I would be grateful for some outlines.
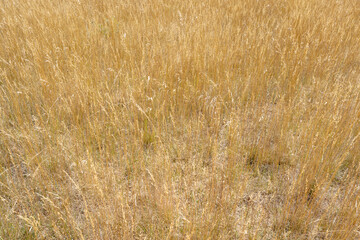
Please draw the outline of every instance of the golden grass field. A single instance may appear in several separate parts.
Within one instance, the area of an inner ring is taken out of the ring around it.
[[[356,0],[134,0],[0,0],[0,239],[270,239],[360,239],[360,2]]]

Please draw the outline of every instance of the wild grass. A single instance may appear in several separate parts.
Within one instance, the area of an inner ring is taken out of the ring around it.
[[[69,0],[1,0],[0,8],[0,239],[360,239],[360,2],[356,0],[269,0],[265,1],[245,0],[120,0],[97,1]]]

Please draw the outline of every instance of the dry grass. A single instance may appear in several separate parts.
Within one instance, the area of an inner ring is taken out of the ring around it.
[[[0,239],[360,239],[360,2],[356,0],[263,0],[205,0],[123,0],[119,1],[73,0],[0,0]]]

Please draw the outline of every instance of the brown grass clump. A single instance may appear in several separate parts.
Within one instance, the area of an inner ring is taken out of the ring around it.
[[[360,5],[358,0],[288,0],[284,1],[186,0],[123,0],[91,1],[77,0],[10,0],[0,2],[0,239],[360,239]]]

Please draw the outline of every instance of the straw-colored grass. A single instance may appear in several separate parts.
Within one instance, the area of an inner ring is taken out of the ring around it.
[[[0,239],[360,239],[360,2],[356,0],[208,0],[204,1],[188,0],[0,0]]]

